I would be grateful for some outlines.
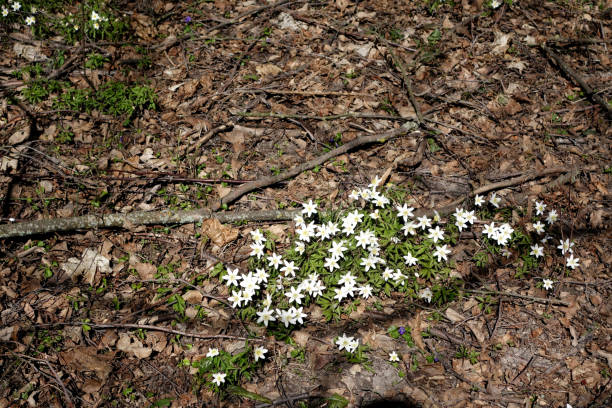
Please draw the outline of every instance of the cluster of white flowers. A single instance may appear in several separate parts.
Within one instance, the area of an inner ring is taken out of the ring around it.
[[[25,24],[30,27],[36,23],[36,19],[33,14],[35,14],[37,11],[36,7],[32,6],[30,9],[31,14],[25,18]],[[9,2],[10,9],[14,12],[19,12],[22,8],[21,2],[16,1]],[[3,17],[8,17],[10,13],[9,7],[3,5],[0,9],[0,15]]]
[[[98,30],[100,27],[100,22],[104,22],[108,21],[108,17],[104,16],[102,16],[97,12],[94,10],[92,10],[90,18],[92,22],[92,25],[95,30]],[[78,31],[78,26],[74,29]]]
[[[514,229],[507,223],[502,224],[496,228],[494,221],[489,224],[485,224],[482,233],[488,236],[488,238],[497,241],[497,244],[501,246],[506,246],[508,242],[511,238],[514,231]]]
[[[343,336],[338,337],[335,343],[338,347],[340,351],[344,349],[345,350],[350,353],[352,353],[357,349],[359,345],[359,341],[358,339],[354,339],[354,337],[350,337],[346,336],[346,334],[341,335]]]
[[[262,346],[256,346],[253,351],[253,355],[255,362],[265,359],[265,355],[269,350]],[[227,374],[223,372],[212,373],[212,381],[215,385],[219,386],[224,383],[226,378]],[[220,352],[218,348],[209,348],[209,349],[205,357],[208,358],[213,358],[219,356]]]

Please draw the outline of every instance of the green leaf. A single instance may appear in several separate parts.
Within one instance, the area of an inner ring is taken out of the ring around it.
[[[348,400],[340,395],[336,393],[329,397],[328,398],[327,397],[328,407],[333,408],[343,408],[347,406],[348,404]]]
[[[161,399],[153,403],[150,407],[151,408],[162,407],[166,407],[170,406],[173,400],[172,398],[163,398],[165,399]]]
[[[273,402],[269,399],[256,393],[250,392],[241,387],[233,385],[229,385],[226,389],[229,393],[242,397],[257,401],[258,401],[270,404]]]

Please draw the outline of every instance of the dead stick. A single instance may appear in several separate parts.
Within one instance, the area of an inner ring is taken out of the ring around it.
[[[121,323],[115,323],[99,324],[87,322],[56,322],[58,323],[38,324],[34,326],[40,327],[63,326],[81,326],[86,325],[94,329],[106,329],[115,328],[122,329],[120,328],[128,329],[157,331],[171,334],[200,339],[228,339],[241,340],[262,341],[266,341],[265,339],[256,337],[249,338],[237,336],[225,335],[204,335],[171,329],[159,326],[139,324]]]
[[[413,122],[406,122],[412,126],[403,126],[400,128],[389,131],[379,135],[362,136],[353,140],[348,143],[318,157],[295,167],[281,174],[274,176],[260,179],[250,183],[245,184],[228,194],[221,199],[221,206],[226,205],[236,200],[251,191],[275,184],[293,177],[305,171],[313,168],[324,163],[331,158],[338,156],[360,146],[372,143],[384,143],[392,139],[407,133],[414,129],[417,125]]]
[[[512,292],[505,292],[490,290],[466,290],[466,292],[471,293],[489,295],[497,295],[502,296],[513,297],[527,300],[531,300],[538,303],[545,303],[554,305],[569,306],[569,303],[558,299],[548,298],[541,298],[527,295],[523,295]]]
[[[586,171],[593,171],[597,170],[597,166],[587,166],[583,168],[569,168],[565,167],[561,168],[560,167],[547,169],[537,172],[531,172],[527,174],[504,181],[489,184],[478,188],[467,195],[467,198],[471,198],[478,194],[481,194],[517,185],[546,176],[563,173]],[[457,205],[460,205],[466,198],[465,196],[454,201],[450,204],[438,211],[441,214],[447,214],[453,211]]]
[[[298,119],[306,120],[305,119],[319,120],[323,121],[350,118],[378,119],[408,122],[414,120],[410,118],[405,118],[398,116],[383,115],[372,113],[366,113],[350,112],[338,114],[321,116],[317,115],[292,114],[288,114],[272,112],[240,112],[236,115],[249,118],[263,118]]]
[[[584,79],[564,62],[559,55],[555,53],[548,47],[542,43],[541,48],[551,60],[553,60],[560,69],[567,75],[572,78],[591,99],[602,107],[607,111],[608,115],[612,115],[612,107],[605,100],[605,99],[589,86]]]
[[[395,54],[391,49],[388,49],[393,63],[398,67],[405,87],[407,91],[409,100],[413,107],[417,116],[419,123],[423,123],[423,116],[421,112],[420,108],[416,101],[412,88],[411,81],[407,74],[403,63]]]
[[[156,211],[141,211],[124,214],[117,213],[102,215],[89,215],[65,218],[56,218],[0,225],[0,239],[5,238],[20,237],[57,232],[85,229],[108,228],[118,228],[139,225],[146,225],[157,224],[161,225],[174,224],[183,224],[199,222],[209,218],[216,218],[222,223],[229,223],[243,221],[285,221],[292,220],[299,211],[277,210],[225,212],[215,213],[208,209],[173,211],[168,210]]]
[[[232,91],[232,93],[264,93],[272,95],[287,95],[310,96],[314,97],[317,96],[335,96],[358,97],[374,97],[374,94],[360,93],[345,92],[335,91],[302,91],[280,90],[275,89],[255,88],[247,88],[245,89],[237,89]]]

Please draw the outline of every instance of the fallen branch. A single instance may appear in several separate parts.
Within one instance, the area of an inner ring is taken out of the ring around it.
[[[468,196],[457,199],[450,204],[439,210],[439,214],[447,214],[451,212],[467,198],[471,198],[478,194],[484,194],[493,191],[517,185],[523,184],[529,181],[543,177],[552,175],[568,173],[576,174],[583,171],[592,171],[597,170],[597,166],[588,166],[581,168],[580,167],[574,168],[560,167],[545,169],[541,171],[534,172],[530,172],[524,175],[507,180],[489,184],[478,188],[468,194]]]
[[[158,326],[141,324],[119,323],[114,323],[100,324],[88,322],[56,322],[58,323],[38,324],[35,326],[40,327],[65,326],[87,326],[93,329],[106,329],[115,328],[122,329],[146,330],[162,332],[187,337],[201,339],[228,339],[239,340],[262,341],[266,339],[255,337],[250,338],[230,335],[204,335],[176,330]]]
[[[321,116],[317,115],[292,114],[288,114],[272,112],[240,112],[235,115],[250,118],[262,118],[260,119],[269,118],[292,119],[299,119],[304,120],[308,119],[325,121],[349,118],[358,118],[371,119],[388,120],[408,122],[414,120],[410,118],[403,118],[399,116],[382,115],[373,113],[366,113],[350,112],[338,114]]]
[[[415,122],[407,122],[401,127],[379,135],[374,135],[362,136],[351,141],[314,159],[297,166],[285,172],[275,176],[263,178],[243,185],[222,198],[220,204],[215,205],[217,208],[230,203],[236,200],[246,194],[254,190],[269,186],[293,177],[305,171],[313,168],[326,162],[327,160],[345,153],[357,147],[372,143],[383,143],[416,129],[417,125]]]
[[[541,48],[551,60],[553,60],[556,64],[563,72],[574,80],[581,88],[587,96],[597,103],[610,115],[612,115],[612,106],[606,102],[604,98],[589,86],[584,79],[564,62],[560,56],[555,53],[548,47],[542,43]]]
[[[522,299],[529,300],[539,303],[551,304],[554,305],[569,306],[569,303],[558,299],[548,298],[543,298],[526,295],[523,295],[512,292],[505,292],[490,290],[466,290],[466,292],[470,293],[488,295],[496,295],[509,297],[513,297]]]
[[[284,221],[292,219],[299,211],[275,210],[230,212],[215,213],[207,209],[175,211],[168,210],[158,211],[141,211],[125,214],[117,213],[102,215],[88,215],[75,217],[46,219],[26,222],[0,225],[0,238],[24,237],[39,234],[85,229],[108,228],[126,228],[141,225],[157,224],[161,225],[172,224],[183,224],[199,222],[209,218],[215,218],[224,223],[229,223],[243,221]]]
[[[373,95],[369,93],[355,93],[351,92],[331,91],[302,91],[280,90],[276,89],[256,88],[247,88],[243,89],[236,89],[231,92],[234,93],[263,93],[271,95],[292,95],[313,97],[322,96],[320,97],[329,96],[361,97],[373,97]]]

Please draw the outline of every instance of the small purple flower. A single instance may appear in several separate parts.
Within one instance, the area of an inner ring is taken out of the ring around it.
[[[190,23],[192,21],[192,17],[191,16],[187,16],[184,18],[184,22],[186,23]]]
[[[434,362],[439,362],[439,359],[436,357],[434,357]]]
[[[400,335],[404,335],[406,332],[405,328],[403,327],[399,327],[398,332]]]

